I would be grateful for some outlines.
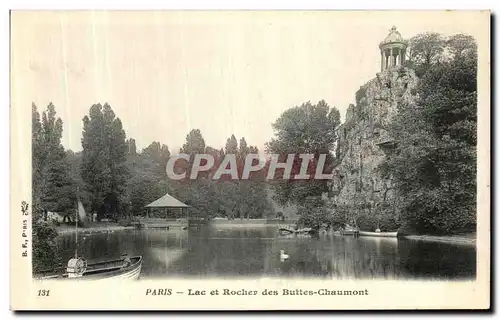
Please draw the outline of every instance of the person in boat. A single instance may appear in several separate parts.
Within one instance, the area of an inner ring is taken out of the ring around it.
[[[131,265],[132,263],[130,257],[129,258],[128,254],[122,254],[122,256],[124,263],[124,267],[127,267]]]

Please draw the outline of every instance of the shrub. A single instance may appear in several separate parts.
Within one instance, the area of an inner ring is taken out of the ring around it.
[[[33,260],[32,264],[34,274],[45,269],[56,269],[61,261],[61,259],[58,253],[56,241],[57,233],[54,226],[44,221],[36,220],[33,223],[33,246],[32,250]]]

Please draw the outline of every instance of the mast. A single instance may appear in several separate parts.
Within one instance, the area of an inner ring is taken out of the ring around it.
[[[75,250],[75,259],[79,258],[78,257],[78,227],[79,209],[79,203],[78,205],[79,199],[78,195],[79,187],[77,187],[77,201],[76,205],[77,205],[76,209],[75,222],[76,229],[75,238],[75,245],[76,243]]]

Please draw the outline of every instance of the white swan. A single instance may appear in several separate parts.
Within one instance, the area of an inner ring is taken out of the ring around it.
[[[289,258],[289,255],[284,253],[284,250],[280,250],[280,258],[281,262],[282,262]]]

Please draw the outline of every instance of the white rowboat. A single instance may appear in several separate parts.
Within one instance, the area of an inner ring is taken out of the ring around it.
[[[142,256],[135,256],[128,259],[120,259],[105,261],[87,265],[84,259],[71,259],[69,263],[66,272],[58,274],[55,271],[35,278],[42,280],[58,279],[63,280],[83,280],[87,281],[106,280],[135,280],[139,278],[143,260]],[[79,264],[78,267],[70,266],[73,260],[74,264]]]
[[[397,237],[398,232],[373,232],[363,231],[359,231],[359,236],[363,236],[378,237]]]

